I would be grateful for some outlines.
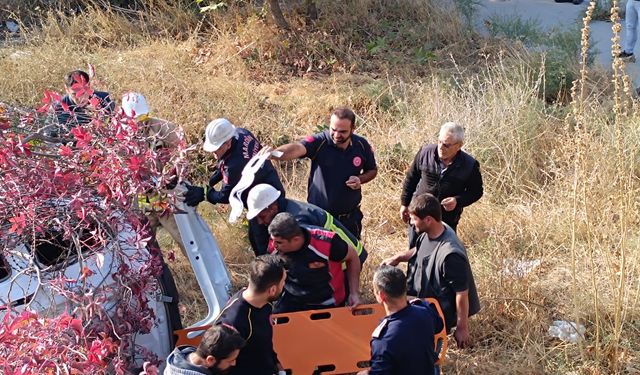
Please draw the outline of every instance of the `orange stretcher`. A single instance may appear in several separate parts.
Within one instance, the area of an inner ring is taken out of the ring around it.
[[[345,374],[358,372],[369,367],[371,334],[385,316],[384,308],[380,304],[360,305],[352,310],[346,307],[279,314],[274,314],[274,348],[281,363],[290,375],[311,375],[315,372],[325,374]],[[177,345],[188,345],[197,346],[202,335],[191,338],[187,336],[189,332],[204,331],[210,326],[205,326],[174,331],[178,338]],[[437,364],[443,364],[447,349],[446,327],[435,335],[434,345],[438,358]],[[434,305],[440,317],[444,319],[440,306],[435,299],[427,298],[428,302]]]

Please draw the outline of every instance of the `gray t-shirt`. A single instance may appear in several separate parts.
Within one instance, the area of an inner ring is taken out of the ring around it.
[[[454,231],[447,227],[446,230],[438,237],[434,239],[430,239],[425,232],[420,235],[416,243],[415,268],[412,289],[417,295],[428,285],[428,281],[431,276],[425,274],[430,258],[436,250],[448,252],[451,248],[457,248],[461,245]],[[461,292],[468,289],[469,284],[466,259],[458,254],[453,252],[445,258],[442,272],[443,272],[441,279],[445,280],[455,292]]]

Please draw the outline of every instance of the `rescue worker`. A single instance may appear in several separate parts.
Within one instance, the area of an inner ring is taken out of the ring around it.
[[[123,112],[127,117],[136,121],[142,133],[148,140],[149,144],[149,148],[155,152],[169,151],[178,147],[181,140],[178,127],[172,123],[158,118],[150,117],[150,110],[146,100],[142,94],[134,92],[130,92],[123,95],[121,104]],[[154,234],[160,225],[169,233],[174,241],[180,248],[183,254],[186,254],[185,248],[173,214],[166,212],[167,204],[159,199],[158,194],[149,194],[139,197],[138,201],[140,209],[144,211],[146,215],[152,230]],[[159,169],[171,168],[171,166],[158,165]]]
[[[203,187],[190,185],[187,186],[188,190],[184,196],[186,205],[196,206],[205,199],[212,204],[229,203],[229,198],[232,190],[241,178],[244,167],[261,149],[260,143],[251,132],[243,128],[237,128],[226,119],[220,118],[210,122],[206,128],[203,148],[206,152],[211,152],[218,161],[217,167],[207,185]],[[246,208],[246,199],[250,188],[260,183],[267,183],[273,186],[281,192],[284,199],[284,189],[276,171],[269,160],[256,172],[253,184],[242,194],[241,198]],[[256,255],[261,255],[257,245],[259,233],[257,233],[257,220],[249,220],[249,236],[252,248]],[[221,190],[215,190],[214,186],[222,181]]]
[[[317,227],[300,226],[292,214],[284,212],[276,215],[269,226],[269,231],[272,241],[270,248],[270,252],[277,254],[284,259],[287,272],[287,277],[283,295],[274,307],[276,313],[326,308],[339,305],[345,300],[344,277],[346,273],[350,291],[348,298],[348,305],[353,306],[360,304],[359,281],[361,266],[356,251],[334,233]],[[346,271],[342,272],[341,263],[346,261]]]
[[[447,122],[441,126],[437,144],[426,144],[417,153],[405,178],[402,189],[400,215],[402,220],[408,223],[409,219],[408,205],[413,197],[423,193],[430,193],[437,197],[441,202],[443,208],[442,219],[455,232],[464,208],[479,200],[483,194],[483,183],[479,163],[472,156],[461,150],[464,143],[464,128],[457,123]],[[409,227],[409,248],[414,247],[417,234],[414,227]]]
[[[249,285],[232,296],[216,320],[216,324],[225,323],[236,328],[246,342],[237,359],[236,366],[230,371],[230,375],[272,375],[280,371],[284,373],[273,347],[272,305],[282,294],[287,275],[282,262],[276,255],[262,255],[253,260],[249,267]]]
[[[268,246],[268,226],[276,215],[281,212],[287,212],[293,215],[298,223],[302,225],[320,227],[335,233],[350,246],[356,250],[362,265],[366,259],[368,254],[363,245],[354,235],[329,213],[315,205],[291,199],[279,199],[282,193],[269,184],[258,184],[249,191],[247,202],[248,210],[246,215],[248,220],[256,219],[258,224],[267,230],[267,236],[266,241],[259,243],[259,250],[266,252]]]
[[[283,160],[289,160],[305,157],[311,159],[311,167],[308,182],[308,190],[307,201],[327,211],[342,223],[357,239],[361,238],[363,213],[360,209],[362,194],[361,186],[373,180],[377,174],[377,166],[372,148],[366,139],[354,134],[356,119],[354,112],[346,108],[337,108],[331,113],[329,129],[307,137],[301,141],[280,146],[275,150],[282,152],[281,156],[272,155],[272,159]],[[262,152],[273,152],[270,148]]]
[[[358,375],[417,375],[434,374],[437,357],[434,348],[434,333],[442,330],[443,326],[442,320],[435,310],[426,302],[416,299],[408,304],[406,292],[407,281],[403,272],[398,268],[382,265],[375,273],[373,279],[373,289],[377,302],[382,304],[385,310],[386,317],[372,333],[370,369],[358,372]]]
[[[432,297],[437,299],[445,317],[445,323],[448,331],[456,327],[454,336],[459,347],[464,348],[470,345],[471,341],[469,334],[469,317],[480,311],[480,303],[466,250],[451,227],[442,222],[441,203],[436,197],[428,193],[415,196],[408,208],[411,222],[419,233],[416,248],[405,251],[383,261],[383,264],[395,266],[402,262],[408,262],[408,294],[421,298]]]
[[[201,341],[197,348],[190,346],[182,346],[175,349],[168,357],[166,361],[167,365],[163,375],[209,375],[226,374],[235,364],[238,356],[245,343],[244,339],[241,336],[234,328],[228,325],[214,325],[205,332]]]
[[[115,105],[107,92],[95,91],[90,87],[90,78],[88,74],[81,70],[75,70],[66,74],[64,78],[65,94],[60,102],[54,106],[54,112],[59,124],[69,128],[89,123],[95,118],[89,111],[98,111],[105,115],[109,115],[113,112]],[[49,132],[48,136],[61,136],[57,133],[68,129],[57,128]]]

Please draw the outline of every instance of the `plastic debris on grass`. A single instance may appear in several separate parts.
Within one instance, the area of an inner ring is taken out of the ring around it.
[[[541,265],[541,259],[525,260],[509,259],[505,259],[504,262],[502,272],[501,270],[502,275],[509,277],[521,278],[526,276],[539,266]]]
[[[551,325],[548,330],[549,335],[552,337],[558,338],[563,341],[566,342],[576,343],[584,339],[584,335],[586,331],[584,326],[575,322],[572,322],[560,320],[555,320]]]
[[[19,26],[16,22],[9,20],[8,19],[5,23],[5,25],[7,29],[10,33],[17,33],[19,30]]]

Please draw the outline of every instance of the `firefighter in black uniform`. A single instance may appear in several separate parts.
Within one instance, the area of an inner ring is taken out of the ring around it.
[[[237,128],[226,119],[220,118],[209,123],[205,132],[205,141],[203,147],[205,151],[213,153],[219,164],[205,187],[189,185],[185,197],[185,203],[192,207],[205,200],[213,204],[223,203],[227,204],[232,190],[241,178],[243,169],[250,160],[254,156],[260,151],[261,145],[254,135],[244,128]],[[267,183],[281,192],[284,200],[284,188],[276,171],[270,161],[266,161],[264,165],[256,172],[253,184],[242,194],[241,198],[245,207],[248,193],[251,187],[261,183]],[[249,220],[249,236],[253,250],[258,255],[265,254],[259,250],[257,245],[259,233],[256,220]],[[222,181],[221,189],[217,191],[213,187]]]
[[[283,370],[278,360],[273,347],[273,328],[271,319],[272,309],[271,303],[277,300],[283,292],[286,275],[282,262],[278,257],[271,255],[261,255],[250,263],[249,286],[233,295],[216,320],[216,324],[228,324],[237,329],[246,341],[246,345],[241,350],[236,363],[236,367],[230,371],[230,375],[272,375]]]
[[[308,183],[308,192],[307,201],[327,211],[337,219],[353,234],[360,240],[361,236],[363,214],[360,209],[362,197],[361,185],[373,180],[377,174],[377,167],[372,147],[365,138],[358,136],[354,132],[356,118],[354,112],[344,107],[333,110],[328,130],[307,137],[301,141],[281,146],[276,149],[282,152],[282,156],[272,156],[276,160],[288,160],[305,157],[311,159],[311,168]]]
[[[358,375],[429,375],[434,374],[437,357],[434,348],[434,333],[442,330],[443,326],[442,320],[434,309],[429,305],[420,300],[408,303],[406,293],[407,280],[403,272],[399,269],[389,266],[381,266],[374,275],[373,282],[374,293],[378,302],[383,304],[387,316],[372,333],[370,369],[358,373]]]

